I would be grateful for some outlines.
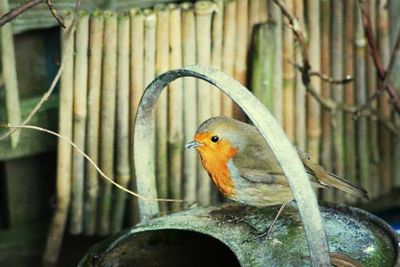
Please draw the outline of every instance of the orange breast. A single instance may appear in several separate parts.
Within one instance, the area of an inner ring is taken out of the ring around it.
[[[206,169],[210,177],[219,190],[227,197],[234,197],[235,193],[234,183],[231,178],[231,174],[228,168],[228,160],[238,153],[236,148],[230,148],[228,153],[220,153],[224,151],[220,151],[219,153],[204,150],[200,152],[201,159],[203,167]]]

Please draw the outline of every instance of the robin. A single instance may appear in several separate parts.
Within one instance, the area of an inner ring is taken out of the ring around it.
[[[263,137],[254,126],[226,117],[213,117],[203,122],[198,128],[192,141],[185,145],[185,149],[196,148],[200,155],[202,165],[218,189],[229,199],[247,205],[261,207],[282,204],[271,225],[263,235],[268,235],[270,231],[286,204],[294,199],[290,189],[289,184],[271,149]],[[312,162],[306,153],[298,152],[303,163],[311,183],[316,188],[338,189],[355,196],[359,198],[368,199],[367,191],[359,186],[328,172],[321,166]]]

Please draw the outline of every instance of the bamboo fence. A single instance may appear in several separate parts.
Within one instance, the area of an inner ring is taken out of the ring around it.
[[[183,180],[182,175],[183,152],[182,147],[184,146],[183,139],[183,95],[182,80],[178,79],[169,85],[168,100],[168,148],[169,170],[168,174],[169,186],[169,197],[175,199],[182,199],[182,189],[181,185]],[[181,17],[181,11],[180,7],[174,4],[169,5],[170,12],[169,35],[170,69],[177,69],[182,67]],[[180,209],[182,203],[176,202],[170,202],[170,208],[172,211]],[[202,45],[209,45],[206,43]]]
[[[195,3],[196,33],[196,47],[197,64],[204,65],[210,65],[211,61],[211,30],[212,14],[214,10],[214,6],[212,2],[200,1]],[[204,81],[198,80],[197,83],[197,97],[198,101],[197,112],[197,126],[205,120],[213,115],[212,108],[213,101],[220,101],[220,99],[213,99],[212,89],[210,85]],[[198,178],[197,200],[200,205],[207,205],[211,203],[211,184],[208,175],[199,163],[197,166],[198,170],[197,172]],[[224,95],[223,98],[227,98]]]
[[[18,82],[17,77],[17,71],[15,59],[14,42],[12,27],[9,23],[1,27],[0,34],[1,64],[2,64],[2,76],[4,80],[6,105],[7,121],[12,125],[19,125],[21,121],[21,110],[19,102]],[[3,14],[9,11],[9,0],[5,0],[0,2],[0,13]],[[19,132],[16,132],[10,136],[11,142],[11,147],[14,148],[18,145],[19,137]]]
[[[139,104],[142,93],[144,89],[144,16],[140,9],[132,9],[130,13],[131,19],[130,38],[131,36],[130,48],[131,52],[130,63],[130,128],[131,131],[130,136],[130,146],[131,148],[130,153],[132,177],[131,184],[131,189],[136,192],[136,180],[134,174],[133,149],[134,148],[133,139],[134,128],[136,111]],[[139,221],[138,210],[138,202],[136,198],[132,198],[130,202],[131,206],[130,211],[130,223],[134,224]]]
[[[118,19],[117,44],[117,88],[116,109],[117,113],[116,124],[116,164],[115,168],[116,182],[124,187],[128,186],[131,179],[131,175],[129,157],[129,55],[130,25],[129,14],[121,14]],[[117,232],[122,229],[124,218],[126,203],[126,193],[120,190],[114,188],[113,197],[113,203],[111,222],[111,232]]]
[[[57,151],[57,165],[56,169],[57,173],[56,191],[57,195],[57,206],[53,216],[46,243],[43,259],[44,263],[52,263],[56,262],[60,251],[64,230],[66,226],[68,212],[70,204],[71,194],[72,157],[72,149],[70,145],[59,139]],[[72,141],[73,133],[72,125],[73,121],[73,115],[74,61],[74,34],[70,34],[73,27],[73,23],[72,14],[66,13],[64,17],[66,28],[61,31],[61,36],[65,68],[61,76],[59,114],[59,134]]]
[[[158,193],[160,197],[165,198],[168,196],[168,160],[167,162],[168,154],[168,131],[167,127],[168,113],[168,106],[167,91],[164,91],[160,96],[157,106],[156,115],[156,145],[157,149],[156,156],[156,164],[157,181]],[[170,34],[169,33],[170,17],[168,8],[164,5],[159,5],[155,7],[157,17],[156,36],[157,34],[156,43],[156,74],[159,75],[170,69],[169,38]],[[167,207],[166,203],[160,203],[160,208],[161,212],[167,212]]]
[[[193,5],[185,2],[181,7],[182,9],[182,62],[184,66],[189,66],[196,63],[196,23]],[[183,78],[183,100],[183,124],[184,140],[186,141],[191,139],[197,127],[197,90],[196,80],[191,78]],[[198,160],[195,153],[186,149],[184,152],[183,173],[183,198],[190,203],[196,201],[197,197],[196,189],[197,185],[197,170]],[[213,65],[216,66],[216,61],[213,61]],[[222,40],[220,36],[219,40]]]
[[[379,194],[380,182],[379,168],[380,154],[378,131],[379,126],[377,121],[372,118],[368,120],[369,144],[369,171],[371,177],[373,177],[371,185],[369,186],[371,191],[370,193],[372,198],[376,198]],[[367,73],[368,77],[367,81],[368,91],[368,95],[371,96],[375,91],[377,87],[377,76],[372,57],[368,56],[367,61]],[[376,0],[369,0],[368,3],[371,16],[369,17],[371,18],[372,30],[376,37]],[[377,100],[370,104],[373,109],[377,110]]]
[[[351,181],[357,183],[356,174],[356,146],[355,142],[356,134],[354,121],[351,113],[344,113],[343,132],[344,130],[344,167],[345,177]],[[354,33],[354,21],[355,1],[344,1],[343,5],[344,11],[344,38],[343,42],[344,52],[343,56],[344,64],[344,76],[346,76],[353,72],[354,47],[353,43]],[[351,83],[348,83],[343,86],[343,91],[344,103],[350,106],[356,104],[355,97],[355,89]],[[350,201],[356,201],[351,195],[346,195],[346,199]],[[367,167],[369,158],[366,158],[365,163]],[[366,91],[365,84],[363,90]]]
[[[383,194],[389,194],[392,188],[392,170],[391,166],[392,154],[391,150],[392,146],[391,133],[387,129],[383,127],[379,127],[380,159],[379,170],[381,181],[381,185]],[[379,51],[380,52],[383,66],[387,67],[389,60],[390,55],[389,36],[389,30],[388,11],[386,8],[386,1],[379,0],[377,3],[378,8],[377,11],[377,34],[379,37],[378,41]],[[391,115],[391,110],[390,106],[389,97],[387,94],[381,94],[379,100],[379,109],[382,114],[385,118],[389,119]]]
[[[99,158],[98,154],[100,117],[100,99],[101,79],[102,75],[101,70],[103,39],[104,20],[102,12],[95,12],[91,15],[90,22],[90,29],[89,58],[88,81],[88,94],[87,98],[88,104],[87,131],[86,137],[87,151],[88,156],[97,164]],[[99,187],[98,182],[98,174],[94,167],[87,165],[86,170],[86,180],[84,210],[85,210],[84,233],[88,235],[93,235],[96,229],[97,205]]]
[[[357,104],[361,105],[365,103],[367,99],[366,78],[366,43],[363,34],[361,19],[358,13],[356,17],[355,48],[355,83],[357,87],[356,96],[355,95]],[[367,118],[360,118],[357,122],[357,155],[359,171],[358,174],[360,184],[367,189],[372,189],[368,188],[369,170],[369,160]]]
[[[127,14],[111,11],[81,12],[73,39],[63,40],[63,45],[71,48],[62,54],[66,61],[61,83],[60,122],[60,133],[71,139],[87,152],[106,174],[120,184],[135,190],[137,185],[133,155],[133,132],[136,110],[144,88],[157,76],[168,70],[195,64],[211,65],[226,72],[248,87],[275,116],[295,145],[328,170],[361,185],[369,191],[372,200],[387,195],[398,185],[398,163],[394,147],[398,142],[394,134],[375,117],[359,116],[339,110],[333,112],[325,107],[306,91],[301,74],[293,64],[303,65],[300,45],[274,1],[260,0],[221,0],[156,6],[145,10],[133,9]],[[357,1],[293,1],[281,1],[300,23],[300,27],[307,33],[312,86],[323,99],[330,99],[350,107],[364,105],[379,86],[377,73],[370,58]],[[183,150],[184,144],[192,139],[198,125],[209,117],[223,115],[246,119],[237,109],[233,108],[231,101],[208,84],[191,78],[174,81],[158,101],[155,129],[155,148],[156,185],[159,197],[184,199],[204,206],[220,200],[195,152]],[[51,234],[47,247],[59,241],[70,208],[70,233],[103,234],[118,231],[124,227],[128,217],[130,224],[138,223],[141,200],[131,199],[128,203],[126,194],[111,188],[110,184],[99,179],[95,169],[85,164],[80,155],[73,153],[68,146],[60,141],[57,181],[58,206]],[[367,2],[370,8],[371,21],[385,66],[389,63],[391,38],[388,11],[377,2],[372,0]],[[399,115],[394,115],[387,94],[381,94],[379,101],[372,101],[370,108],[379,110],[386,120],[395,123]],[[326,202],[354,202],[358,200],[333,191],[322,190],[321,195]],[[355,79],[349,83],[336,83],[322,80],[317,73],[340,80],[349,75]],[[164,213],[183,208],[181,203],[159,204],[160,212]],[[58,253],[55,246],[46,257],[51,258]],[[68,24],[72,21],[67,15]]]
[[[103,41],[105,45],[103,51],[104,55],[103,64],[103,71],[101,92],[100,139],[100,158],[99,165],[105,174],[110,177],[114,177],[114,154],[115,148],[114,143],[116,119],[115,121],[117,78],[117,14],[111,11],[106,11],[104,14],[104,37]],[[110,233],[111,203],[111,197],[112,191],[111,184],[104,180],[100,180],[100,190],[98,226],[98,234],[104,235]]]
[[[340,0],[332,2],[332,17],[334,20],[331,27],[331,41],[332,45],[331,50],[331,74],[332,78],[338,80],[344,78],[344,53],[343,49],[344,31],[344,27],[343,0]],[[333,171],[342,178],[345,174],[344,169],[344,134],[343,111],[336,111],[333,115],[332,131],[333,141]],[[335,101],[340,103],[344,102],[343,84],[333,84],[331,88],[331,96]],[[337,192],[336,197],[340,199],[344,197],[341,192]]]
[[[86,11],[80,11],[78,16],[76,32],[75,34],[76,42],[75,53],[75,64],[73,102],[73,142],[80,147],[85,147],[86,143],[85,141],[87,117],[87,89],[88,67],[88,59],[87,55],[88,51],[89,35],[89,17]],[[74,234],[79,234],[82,232],[83,220],[84,186],[85,163],[83,155],[74,150],[73,154],[72,169],[72,184],[71,207],[70,232]]]

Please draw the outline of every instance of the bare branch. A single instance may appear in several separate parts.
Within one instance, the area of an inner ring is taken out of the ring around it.
[[[360,107],[346,105],[343,103],[338,103],[331,99],[323,97],[318,93],[314,89],[310,82],[311,76],[317,76],[326,82],[335,83],[345,83],[350,82],[354,79],[350,76],[347,76],[342,80],[335,80],[330,77],[320,73],[311,71],[312,68],[309,63],[308,54],[308,48],[305,36],[307,35],[305,33],[301,28],[300,24],[296,18],[289,12],[280,0],[274,0],[281,10],[283,14],[288,20],[290,24],[288,26],[293,32],[299,44],[301,51],[303,66],[296,63],[291,62],[301,73],[303,83],[307,92],[315,98],[320,104],[324,108],[333,113],[338,111],[342,111],[352,113],[355,119],[361,116],[367,116],[379,121],[387,128],[396,135],[400,136],[400,129],[390,121],[380,114],[375,110],[370,109],[368,105]],[[394,64],[397,55],[400,51],[400,36],[398,36],[397,42],[391,58],[387,73],[389,75],[381,86],[390,87],[390,81],[389,77],[393,69]],[[377,65],[381,66],[379,54],[375,45],[371,50],[375,56],[374,59]],[[372,38],[372,30],[369,28],[369,34]],[[378,93],[381,90],[377,90]]]
[[[398,55],[400,51],[400,30],[396,40],[396,44],[392,52],[389,65],[387,70],[385,71],[376,43],[373,33],[370,19],[370,15],[368,7],[363,0],[359,0],[359,4],[362,16],[362,20],[365,34],[367,39],[370,53],[376,67],[378,75],[382,83],[380,87],[377,91],[386,90],[391,98],[391,102],[392,102],[397,112],[400,114],[400,96],[397,92],[392,83],[390,77]],[[381,93],[377,93],[373,94],[370,98],[374,99]]]
[[[57,10],[52,2],[52,0],[46,0],[46,3],[50,11],[53,16],[62,27],[65,28],[65,24],[64,24],[62,16],[61,16]]]
[[[35,7],[40,4],[45,2],[47,5],[50,11],[53,16],[61,26],[65,28],[62,17],[61,16],[57,10],[52,2],[52,0],[29,0],[17,7],[4,14],[0,19],[0,26],[2,26],[7,23],[9,22],[21,14]]]
[[[342,79],[338,80],[334,79],[331,77],[327,75],[323,74],[319,72],[310,72],[310,76],[315,76],[319,77],[322,81],[333,84],[346,84],[351,82],[354,80],[352,76],[350,75],[346,75],[346,77]]]
[[[2,16],[0,19],[0,26],[2,26],[17,17],[17,16],[38,5],[45,1],[46,0],[30,0],[13,9],[3,15]]]

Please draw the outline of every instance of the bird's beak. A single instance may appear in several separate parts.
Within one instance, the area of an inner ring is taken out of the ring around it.
[[[192,141],[186,144],[185,147],[186,150],[193,148],[195,148],[201,146],[202,144],[195,140],[192,140]]]

